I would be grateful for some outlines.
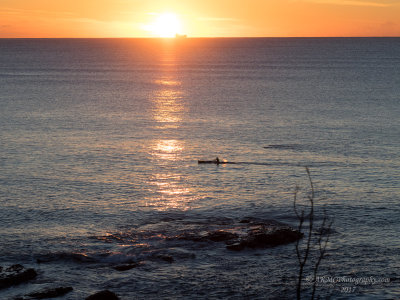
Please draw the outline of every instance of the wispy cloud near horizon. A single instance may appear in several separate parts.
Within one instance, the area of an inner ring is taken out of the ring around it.
[[[34,10],[30,9],[12,8],[8,8],[0,7],[1,14],[4,15],[23,15],[28,16],[26,15],[33,16],[47,16],[51,17],[58,16],[62,16],[73,17],[75,14],[71,12],[65,11],[53,11],[37,9]]]
[[[336,5],[347,6],[351,6],[382,7],[387,7],[400,4],[400,1],[392,1],[388,2],[378,1],[367,1],[347,0],[307,0],[305,1],[320,4],[327,4]]]
[[[226,22],[239,21],[239,19],[231,18],[214,17],[200,17],[198,18],[197,19],[197,20],[202,21],[211,21],[222,22]]]

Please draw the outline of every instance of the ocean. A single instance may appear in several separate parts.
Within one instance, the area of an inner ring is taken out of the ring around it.
[[[74,290],[58,299],[83,299],[97,291],[109,289],[123,299],[295,299],[298,268],[295,243],[264,249],[227,250],[223,242],[198,242],[173,238],[185,232],[201,232],[228,227],[246,218],[278,221],[297,228],[298,222],[293,209],[294,191],[299,188],[299,200],[307,197],[310,187],[305,167],[309,168],[315,191],[315,223],[321,223],[324,211],[334,220],[326,252],[318,271],[317,294],[323,298],[340,299],[394,299],[400,296],[400,38],[242,38],[188,39],[0,39],[0,266],[19,264],[36,269],[38,277],[31,282],[0,290],[0,299],[13,299],[48,287],[71,286]],[[236,164],[198,164],[198,160],[211,160],[217,158]],[[137,267],[124,271],[115,270],[116,265],[137,263]],[[310,297],[311,289],[305,283],[304,298]],[[313,271],[306,267],[305,278],[309,279]]]

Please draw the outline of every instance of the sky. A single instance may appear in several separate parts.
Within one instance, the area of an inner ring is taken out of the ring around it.
[[[306,37],[359,36],[400,36],[400,0],[0,0],[0,38],[31,38],[94,37],[146,37],[169,36],[173,33],[186,34],[190,37]]]

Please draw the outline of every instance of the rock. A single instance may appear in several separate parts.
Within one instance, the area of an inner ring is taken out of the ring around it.
[[[170,238],[171,240],[175,239],[182,240],[186,240],[198,242],[205,241],[212,241],[217,242],[231,240],[239,237],[238,236],[237,234],[222,230],[217,230],[215,231],[207,232],[206,234],[202,233],[186,232],[177,236]]]
[[[115,266],[112,268],[118,271],[126,271],[137,267],[141,264],[135,263],[131,263],[127,264],[123,264]]]
[[[234,242],[236,243],[228,244],[226,247],[227,249],[236,251],[240,251],[244,249],[246,247],[245,244],[244,244],[240,242]]]
[[[206,237],[208,239],[215,242],[226,241],[232,240],[238,238],[238,234],[233,233],[221,230],[216,230],[218,231],[209,232]]]
[[[193,253],[187,250],[180,248],[169,248],[168,251],[168,255],[170,255],[175,259],[192,259],[196,258],[196,255]]]
[[[94,258],[84,253],[57,252],[55,253],[48,253],[40,256],[35,259],[38,264],[42,263],[46,263],[54,261],[58,261],[62,260],[71,261],[69,260],[86,263],[91,263],[96,262],[98,261]]]
[[[227,249],[238,251],[242,250],[245,248],[268,248],[290,243],[302,238],[303,234],[293,229],[285,224],[275,220],[268,220],[250,217],[246,217],[235,224],[224,224],[223,226],[209,225],[205,228],[196,228],[192,231],[186,231],[174,237],[167,238],[167,240],[184,240],[198,242],[225,242]]]
[[[250,231],[247,236],[243,237],[240,242],[234,243],[227,245],[227,249],[239,251],[247,247],[250,248],[267,248],[290,243],[294,242],[303,237],[303,234],[289,227],[283,227],[273,228],[262,226],[257,228]]]
[[[6,288],[26,282],[35,278],[36,278],[37,274],[35,270],[31,268],[27,269],[21,265],[20,264],[16,264],[9,267],[4,270],[2,269],[0,273],[0,289]]]
[[[176,236],[167,238],[167,240],[181,240],[194,241],[198,242],[200,241],[204,241],[204,236],[201,235],[196,233],[190,232],[187,232],[180,234]]]
[[[58,288],[47,289],[45,290],[28,294],[27,296],[32,298],[35,299],[43,299],[59,297],[64,295],[68,293],[74,289],[71,287],[60,287]]]
[[[257,218],[253,217],[246,217],[239,221],[240,224],[247,224],[250,226],[254,225],[263,226],[261,225],[268,226],[284,226],[286,225],[282,223],[275,220],[269,219],[268,220],[264,219]]]
[[[119,298],[116,294],[110,291],[106,290],[104,290],[96,293],[84,299],[87,300],[118,300]]]
[[[19,264],[14,264],[16,265],[13,265],[5,269],[6,272],[19,272],[23,270],[24,268],[23,266]]]
[[[279,228],[275,230],[265,230],[261,229],[250,233],[247,238],[247,246],[252,248],[263,247],[268,247],[280,245],[290,243],[302,238],[302,234],[301,233],[290,228]]]
[[[172,256],[168,255],[160,254],[158,254],[154,256],[155,258],[160,259],[169,263],[173,263],[174,262],[174,258]]]

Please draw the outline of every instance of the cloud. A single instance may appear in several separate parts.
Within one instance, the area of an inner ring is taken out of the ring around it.
[[[201,21],[205,21],[222,22],[232,22],[239,21],[238,19],[230,18],[226,18],[210,17],[199,17],[201,18],[197,18],[197,20]]]
[[[2,8],[0,9],[2,14],[15,15],[46,15],[50,16],[59,15],[71,16],[73,15],[72,13],[63,11],[63,12],[50,11],[44,10],[37,10],[39,9],[33,10],[24,9],[12,8]]]
[[[378,7],[388,7],[398,3],[398,1],[394,2],[387,2],[379,1],[381,2],[375,1],[367,1],[347,0],[308,0],[306,1],[315,3],[324,4],[339,5],[346,6],[357,6]]]

